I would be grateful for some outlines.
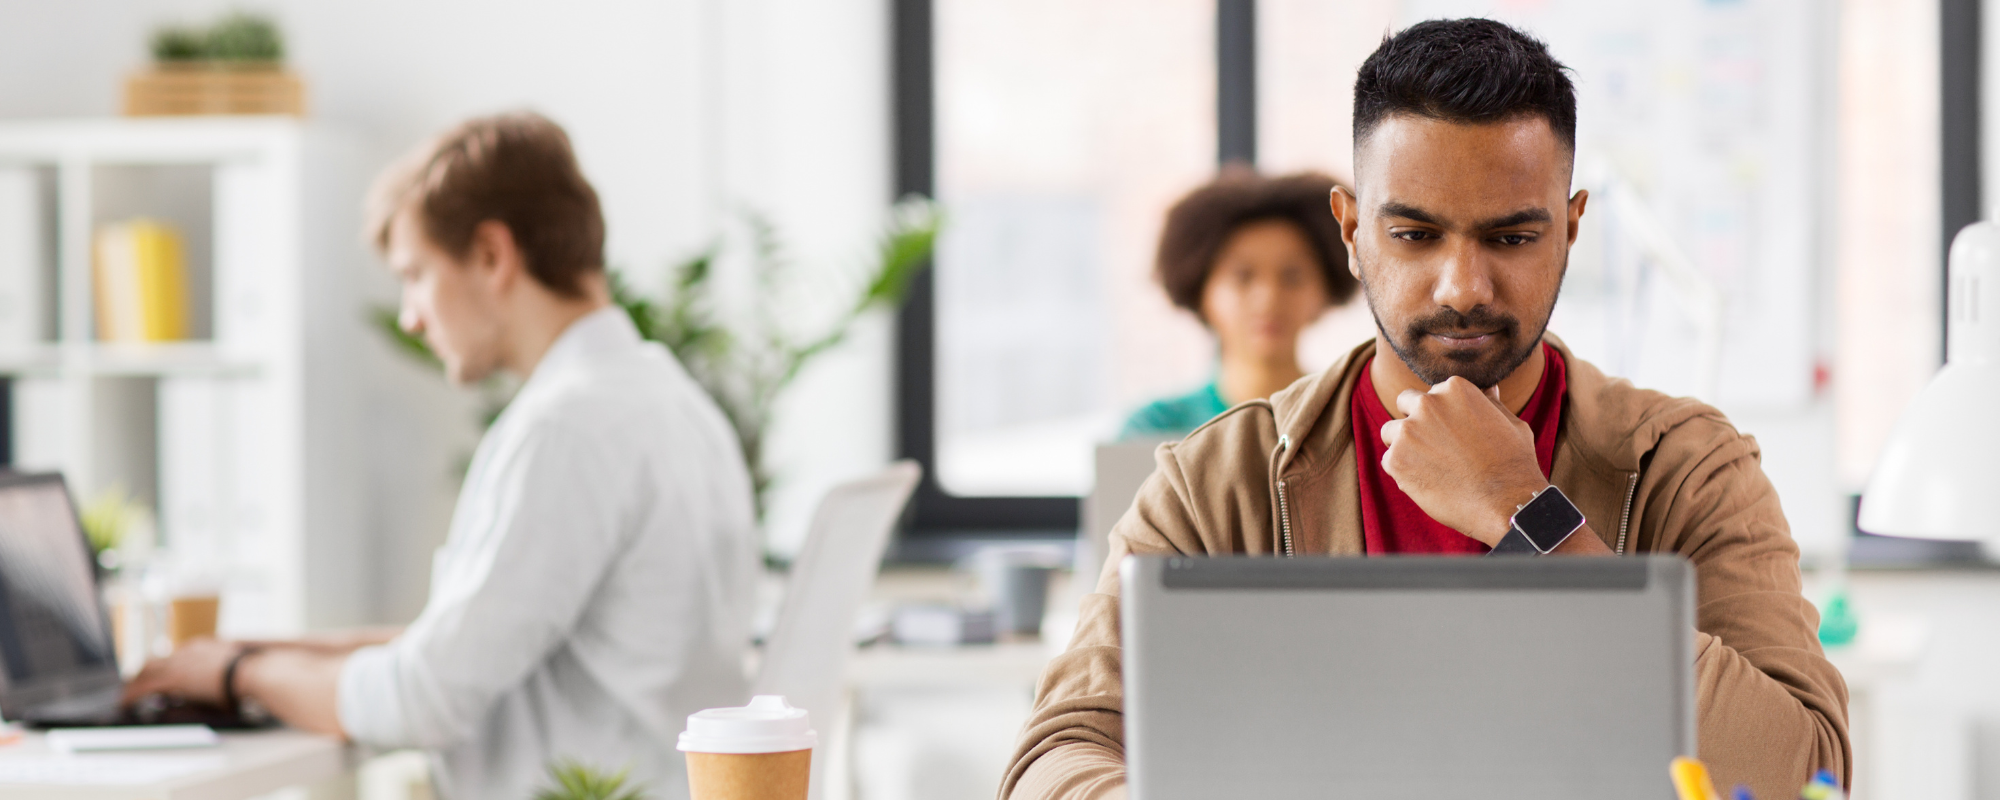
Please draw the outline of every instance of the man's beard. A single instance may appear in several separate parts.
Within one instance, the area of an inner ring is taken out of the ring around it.
[[[1361,281],[1371,313],[1382,336],[1411,371],[1427,384],[1434,386],[1455,376],[1467,380],[1482,390],[1491,388],[1516,370],[1532,356],[1546,329],[1550,313],[1542,313],[1532,336],[1522,336],[1523,326],[1517,317],[1494,311],[1483,305],[1474,307],[1468,314],[1444,307],[1410,322],[1399,335],[1389,331],[1376,309],[1365,277]],[[1494,338],[1491,346],[1479,352],[1453,351],[1427,353],[1420,347],[1431,334],[1474,332],[1491,333]],[[1551,298],[1547,312],[1552,312],[1555,298]],[[1365,276],[1371,272],[1364,268],[1358,271]]]

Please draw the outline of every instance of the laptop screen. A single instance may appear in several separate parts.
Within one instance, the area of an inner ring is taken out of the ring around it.
[[[89,547],[61,477],[56,475],[16,475],[0,478],[0,694],[19,703],[24,694],[47,696],[45,690],[80,679],[116,673],[114,642],[97,593]]]

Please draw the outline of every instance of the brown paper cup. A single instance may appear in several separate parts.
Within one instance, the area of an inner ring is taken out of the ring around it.
[[[687,729],[680,735],[677,748],[686,754],[691,800],[807,800],[810,782],[812,750],[818,740],[806,710],[789,706],[781,695],[756,696],[748,706],[708,709],[689,716]]]
[[[778,753],[742,754],[686,753],[691,800],[805,800],[808,795],[812,751],[808,749]]]
[[[216,634],[219,614],[220,596],[212,594],[173,597],[170,601],[167,619],[167,634],[174,647],[178,647],[192,639]]]

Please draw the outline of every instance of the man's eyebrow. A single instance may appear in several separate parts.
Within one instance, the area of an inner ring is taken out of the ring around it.
[[[1399,202],[1391,201],[1384,203],[1378,207],[1378,214],[1382,216],[1403,218],[1431,225],[1443,225],[1434,215],[1419,208]]]
[[[1552,216],[1547,209],[1538,207],[1516,211],[1509,214],[1483,221],[1475,227],[1479,230],[1490,230],[1517,226],[1533,222],[1546,223],[1552,221]]]
[[[1554,218],[1546,208],[1535,207],[1520,210],[1479,222],[1474,226],[1474,230],[1490,230],[1517,226],[1529,223],[1548,223]],[[1433,214],[1417,207],[1396,201],[1388,201],[1377,208],[1380,216],[1403,218],[1422,223],[1442,227],[1446,224]]]

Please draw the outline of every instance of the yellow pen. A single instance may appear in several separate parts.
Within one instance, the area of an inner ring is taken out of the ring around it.
[[[1719,800],[1705,767],[1700,761],[1685,757],[1677,757],[1670,764],[1670,774],[1680,800]]]

